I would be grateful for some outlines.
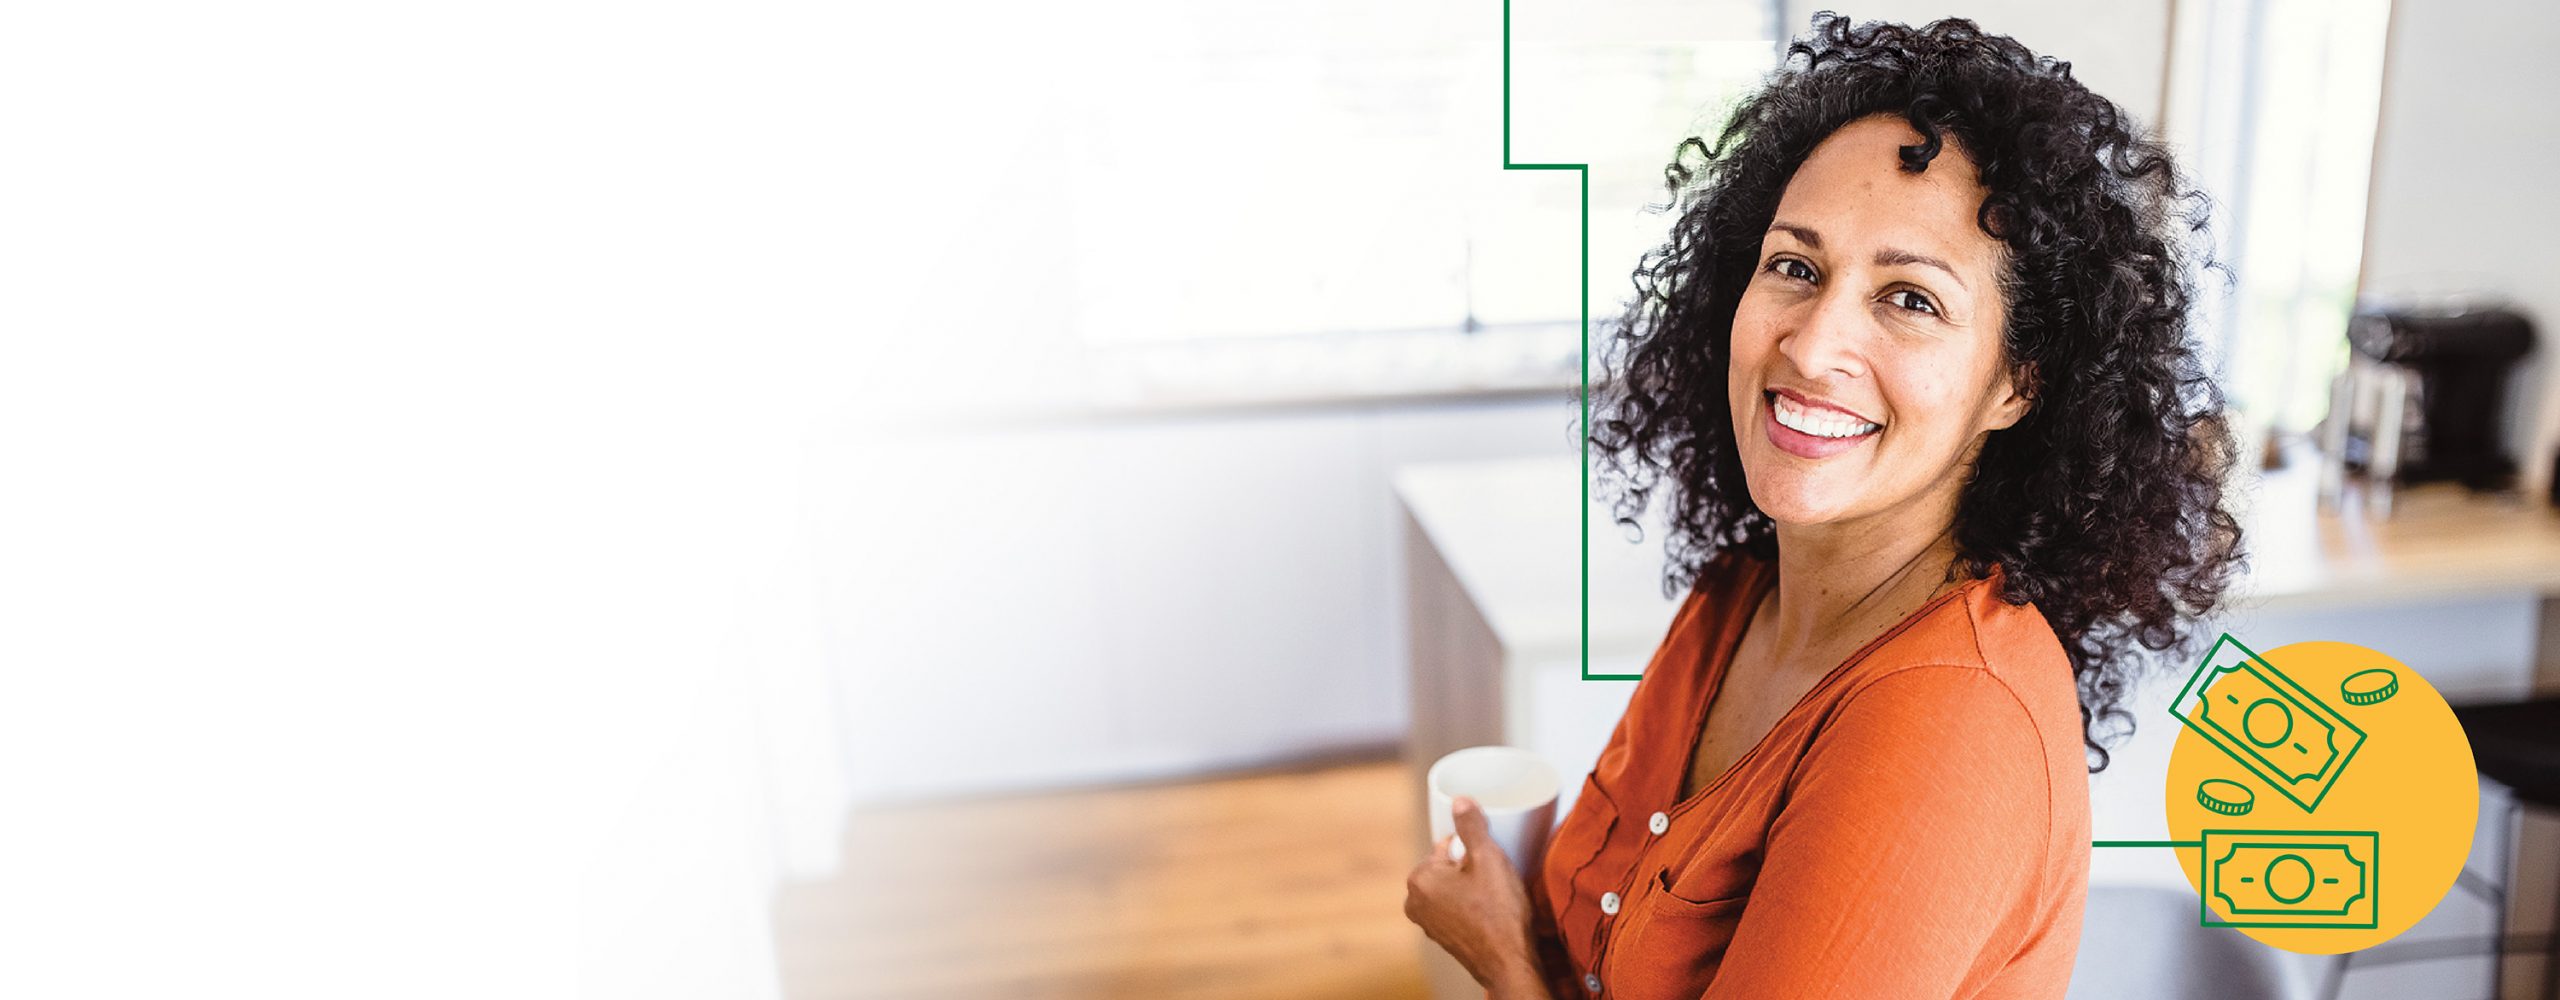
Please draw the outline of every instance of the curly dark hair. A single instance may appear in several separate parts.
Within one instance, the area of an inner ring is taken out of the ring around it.
[[[2186,622],[2217,606],[2242,558],[2238,523],[2223,506],[2223,482],[2235,452],[2219,392],[2191,341],[2188,317],[2196,276],[2218,270],[2205,242],[2207,198],[2184,181],[2164,146],[2144,136],[2125,112],[2072,78],[2070,67],[1960,18],[1926,24],[1857,23],[1824,10],[1760,89],[1740,102],[1712,146],[1697,136],[1681,142],[1664,174],[1677,217],[1666,245],[1646,253],[1634,274],[1635,296],[1607,338],[1589,443],[1603,455],[1617,522],[1631,528],[1666,475],[1671,489],[1666,597],[1692,586],[1710,559],[1730,547],[1774,559],[1774,525],[1749,497],[1731,423],[1726,375],[1734,316],[1784,189],[1816,145],[1846,123],[1882,113],[1905,118],[1924,141],[1900,147],[1901,170],[1924,171],[1950,135],[1977,164],[1987,195],[1975,221],[2005,248],[2003,351],[2033,406],[2014,426],[1989,433],[1960,496],[1953,527],[1957,571],[1979,578],[2004,569],[2003,601],[2035,604],[2066,649],[2075,675],[2091,772],[2105,769],[2109,745],[2133,722],[2119,703],[2141,668],[2192,651]]]

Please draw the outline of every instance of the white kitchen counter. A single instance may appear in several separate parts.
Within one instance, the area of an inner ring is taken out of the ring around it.
[[[1410,465],[1395,472],[1394,487],[1404,506],[1509,652],[1537,658],[1579,657],[1581,557],[1575,526],[1582,504],[1579,463],[1570,457]],[[1664,633],[1677,602],[1661,593],[1662,549],[1657,517],[1641,543],[1630,542],[1623,528],[1611,522],[1605,497],[1593,496],[1590,517],[1591,634],[1595,659],[1648,655]]]

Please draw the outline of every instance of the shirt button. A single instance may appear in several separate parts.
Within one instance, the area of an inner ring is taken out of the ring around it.
[[[1619,912],[1621,898],[1616,892],[1607,892],[1600,898],[1600,906],[1605,914],[1613,915]]]
[[[1588,973],[1583,979],[1583,984],[1587,991],[1596,994],[1600,992],[1602,984],[1596,973]]]
[[[1656,835],[1660,835],[1666,832],[1669,824],[1667,814],[1662,812],[1654,812],[1649,819],[1649,830]]]

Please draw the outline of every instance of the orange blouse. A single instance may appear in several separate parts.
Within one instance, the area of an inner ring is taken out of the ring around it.
[[[2079,940],[2090,850],[2090,819],[2079,707],[2067,655],[2038,610],[1998,599],[1999,571],[1939,596],[1830,672],[1761,740],[1691,799],[1677,797],[1710,705],[1744,628],[1776,574],[1773,564],[1728,552],[1702,572],[1530,883],[1535,941],[1556,998],[2062,998]]]

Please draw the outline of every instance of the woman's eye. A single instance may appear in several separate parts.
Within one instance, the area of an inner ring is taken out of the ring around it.
[[[1934,304],[1921,293],[1907,289],[1891,292],[1887,298],[1900,308],[1926,315],[1936,315],[1938,311]]]
[[[1811,281],[1814,277],[1812,269],[1802,261],[1791,258],[1775,258],[1767,265],[1767,269],[1786,277],[1804,281]]]

